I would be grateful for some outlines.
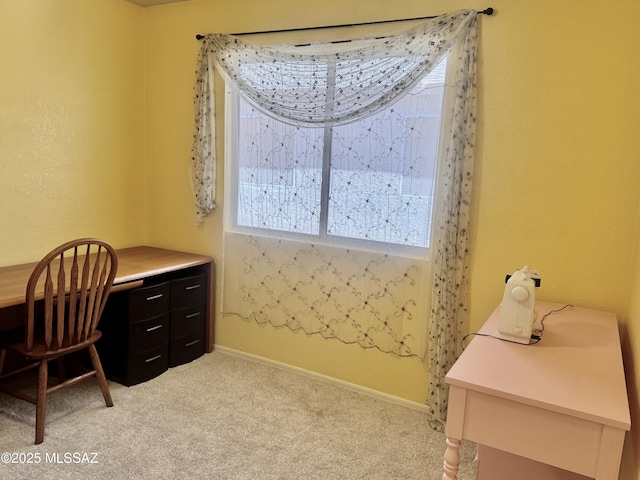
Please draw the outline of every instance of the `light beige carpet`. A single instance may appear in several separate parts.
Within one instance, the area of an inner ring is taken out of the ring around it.
[[[188,364],[177,367],[150,381],[130,388],[109,382],[115,407],[106,408],[94,378],[49,397],[44,444],[33,446],[35,412],[33,406],[0,393],[0,455],[0,478],[5,479],[228,479],[364,479],[441,480],[445,437],[430,428],[424,413],[353,392],[338,386],[216,351]],[[474,479],[474,445],[463,443],[460,480]]]

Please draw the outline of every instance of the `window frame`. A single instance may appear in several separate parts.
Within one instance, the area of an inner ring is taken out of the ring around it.
[[[237,233],[318,244],[336,247],[355,248],[359,250],[393,254],[403,256],[429,260],[433,241],[433,235],[440,195],[441,167],[446,150],[445,144],[453,115],[452,109],[455,98],[455,86],[450,80],[455,74],[455,58],[451,51],[442,58],[447,59],[443,88],[438,145],[435,164],[429,237],[429,243],[427,247],[400,244],[375,240],[346,237],[327,233],[329,210],[329,183],[331,154],[330,149],[323,148],[322,183],[320,197],[320,224],[319,235],[243,225],[238,225],[238,198],[239,164],[235,161],[240,118],[237,114],[241,95],[225,82],[225,121],[224,150],[225,154],[224,195],[226,205],[224,217],[224,227],[226,231]],[[325,140],[332,135],[333,126],[324,126]]]

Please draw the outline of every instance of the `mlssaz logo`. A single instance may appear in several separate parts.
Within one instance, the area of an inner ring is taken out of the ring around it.
[[[89,453],[73,452],[65,452],[63,453],[56,452],[52,453],[45,453],[45,463],[64,464],[97,464],[98,453],[93,452]]]

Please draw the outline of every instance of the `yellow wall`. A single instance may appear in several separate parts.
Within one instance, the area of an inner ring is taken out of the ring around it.
[[[632,429],[626,438],[621,478],[626,479],[640,479],[640,364],[640,208],[638,208],[638,220],[636,224],[636,245],[633,254],[630,258],[633,266],[633,273],[629,285],[629,300],[623,337],[624,360],[632,419]]]
[[[196,227],[188,169],[192,136],[194,67],[199,44],[194,38],[195,33],[226,32],[357,22],[435,14],[463,8],[483,9],[491,5],[475,0],[394,0],[325,0],[321,2],[294,0],[195,0],[145,9],[117,0],[0,0],[0,46],[4,44],[0,85],[0,266],[35,259],[59,241],[82,234],[106,237],[119,247],[143,243],[210,254],[221,263],[223,163],[218,164],[219,210],[200,227]],[[623,341],[634,425],[640,425],[638,366],[640,355],[640,243],[637,224],[640,201],[640,6],[637,0],[617,0],[604,8],[594,0],[542,0],[529,2],[491,1],[498,14],[481,19],[477,158],[472,208],[470,286],[470,330],[476,330],[501,299],[504,275],[528,263],[543,275],[538,298],[615,311],[624,327]],[[421,403],[425,400],[428,377],[421,364],[319,338],[233,319],[217,318],[216,343],[312,370]],[[621,479],[639,480],[640,436],[635,430],[627,439]],[[87,206],[96,205],[102,215],[80,216]],[[222,155],[222,109],[218,109],[219,150]]]
[[[145,176],[142,169],[144,162],[144,56],[143,10],[120,0],[85,1],[81,0],[0,0],[0,174],[0,265],[36,261],[56,245],[74,237],[99,236],[119,247],[142,243],[146,240]]]
[[[633,247],[635,214],[640,192],[639,88],[640,36],[638,31],[640,3],[636,0],[616,1],[603,9],[594,1],[492,2],[499,10],[497,17],[484,20],[479,156],[474,187],[471,283],[472,323],[476,328],[502,295],[501,274],[526,264],[539,270],[543,284],[538,292],[540,298],[624,313],[630,269],[629,255]]]

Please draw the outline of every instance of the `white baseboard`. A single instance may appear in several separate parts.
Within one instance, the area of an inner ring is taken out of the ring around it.
[[[338,386],[354,392],[372,397],[379,400],[427,413],[429,412],[427,405],[425,405],[358,385],[294,366],[237,350],[218,345],[214,345],[214,350],[223,353],[277,368],[309,378]]]

